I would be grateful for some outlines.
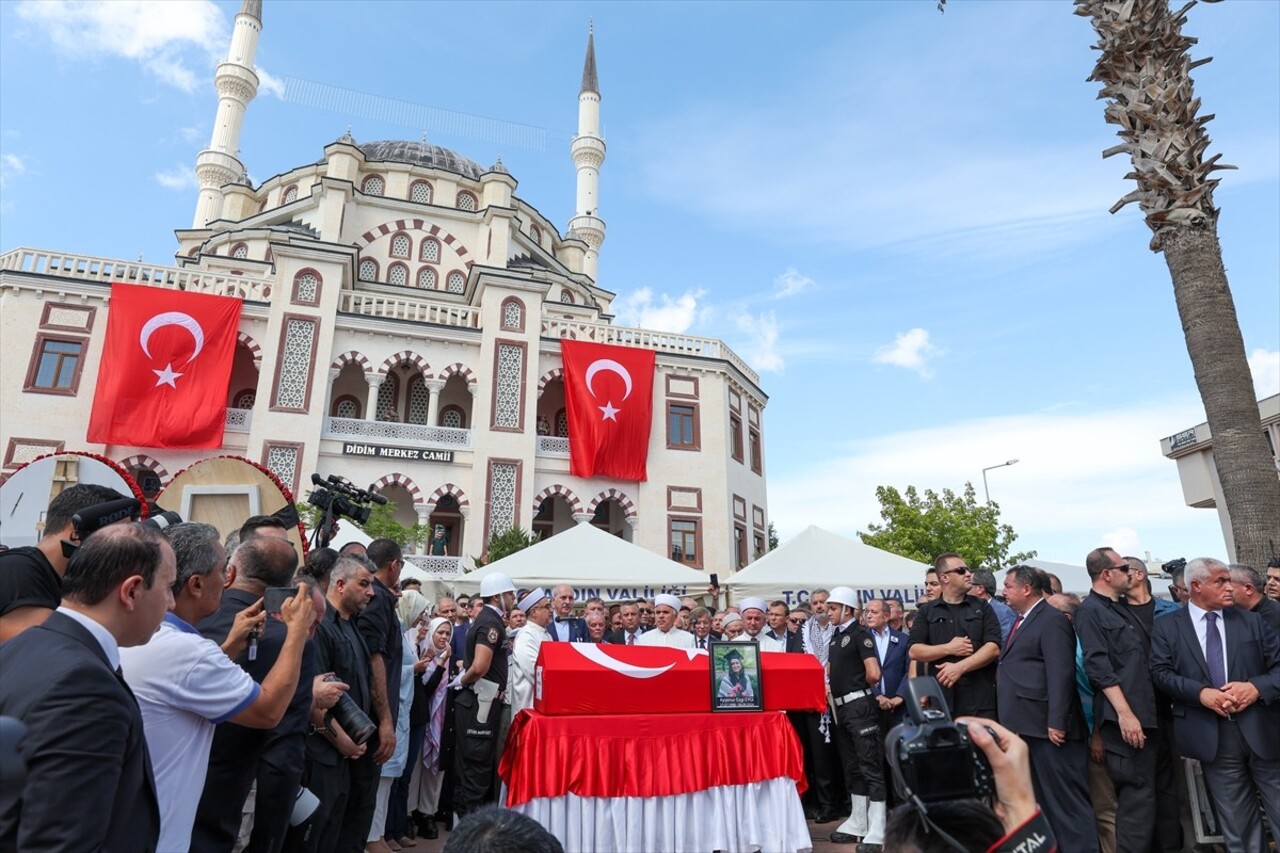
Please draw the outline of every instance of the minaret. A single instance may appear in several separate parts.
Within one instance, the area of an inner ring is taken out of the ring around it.
[[[589,34],[579,99],[579,120],[578,133],[571,143],[571,155],[577,171],[576,215],[569,222],[569,231],[584,240],[589,246],[584,259],[584,272],[594,280],[597,275],[599,249],[605,238],[605,223],[598,215],[599,169],[605,159],[605,143],[600,134],[600,98],[594,50],[593,27],[589,25]]]
[[[210,222],[221,217],[222,210],[222,186],[237,180],[246,170],[238,158],[239,139],[247,106],[256,94],[260,80],[253,69],[258,40],[261,29],[262,0],[244,0],[241,11],[236,16],[228,58],[216,68],[215,83],[219,100],[210,145],[197,155],[196,172],[200,190],[192,228],[203,228]]]

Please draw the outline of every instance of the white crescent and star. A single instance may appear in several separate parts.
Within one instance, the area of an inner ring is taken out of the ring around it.
[[[601,372],[611,372],[623,379],[625,390],[620,402],[624,402],[632,391],[632,378],[628,370],[620,363],[611,359],[597,359],[590,364],[585,374],[585,384],[588,391],[592,396],[596,396],[592,384],[596,375]],[[602,420],[611,420],[617,422],[617,416],[622,410],[613,406],[610,398],[604,406],[596,406],[602,413]]]
[[[139,344],[144,353],[150,358],[149,343],[153,333],[166,326],[178,326],[188,331],[192,336],[195,346],[193,353],[183,366],[189,365],[202,351],[204,344],[204,332],[199,323],[190,315],[180,312],[166,312],[152,316],[143,326],[139,335]],[[157,377],[155,388],[165,384],[176,389],[176,379],[182,376],[182,372],[174,371],[172,362],[168,362],[163,370],[151,370]]]
[[[671,669],[675,664],[658,667],[646,667],[625,663],[605,653],[599,645],[588,643],[572,643],[568,645],[587,659],[605,668],[629,677],[639,679],[650,679],[661,675]]]

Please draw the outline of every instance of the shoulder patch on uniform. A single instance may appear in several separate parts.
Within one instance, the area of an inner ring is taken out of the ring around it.
[[[863,641],[863,646],[870,649],[873,645],[873,641],[870,637],[866,637]]]
[[[488,642],[492,644],[496,644],[498,640],[498,631],[494,628],[490,628],[488,634]]]
[[[846,634],[841,638],[841,648],[847,647],[851,640],[850,635]]]

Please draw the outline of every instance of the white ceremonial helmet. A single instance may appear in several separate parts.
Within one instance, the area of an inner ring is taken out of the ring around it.
[[[835,604],[843,605],[855,610],[860,607],[856,593],[850,588],[846,586],[836,586],[831,591],[827,599],[828,606]]]
[[[480,596],[486,598],[509,592],[515,592],[516,588],[511,578],[504,573],[494,571],[481,578],[479,590]]]

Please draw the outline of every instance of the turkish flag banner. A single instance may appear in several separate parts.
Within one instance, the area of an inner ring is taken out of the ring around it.
[[[653,388],[656,354],[653,350],[562,340],[567,419],[570,436],[571,475],[582,477],[605,476],[632,481],[646,481],[647,452],[651,428]]]
[[[112,284],[106,336],[87,434],[89,442],[146,447],[177,448],[218,448],[222,444],[227,398],[242,303],[241,299],[145,286]]]

